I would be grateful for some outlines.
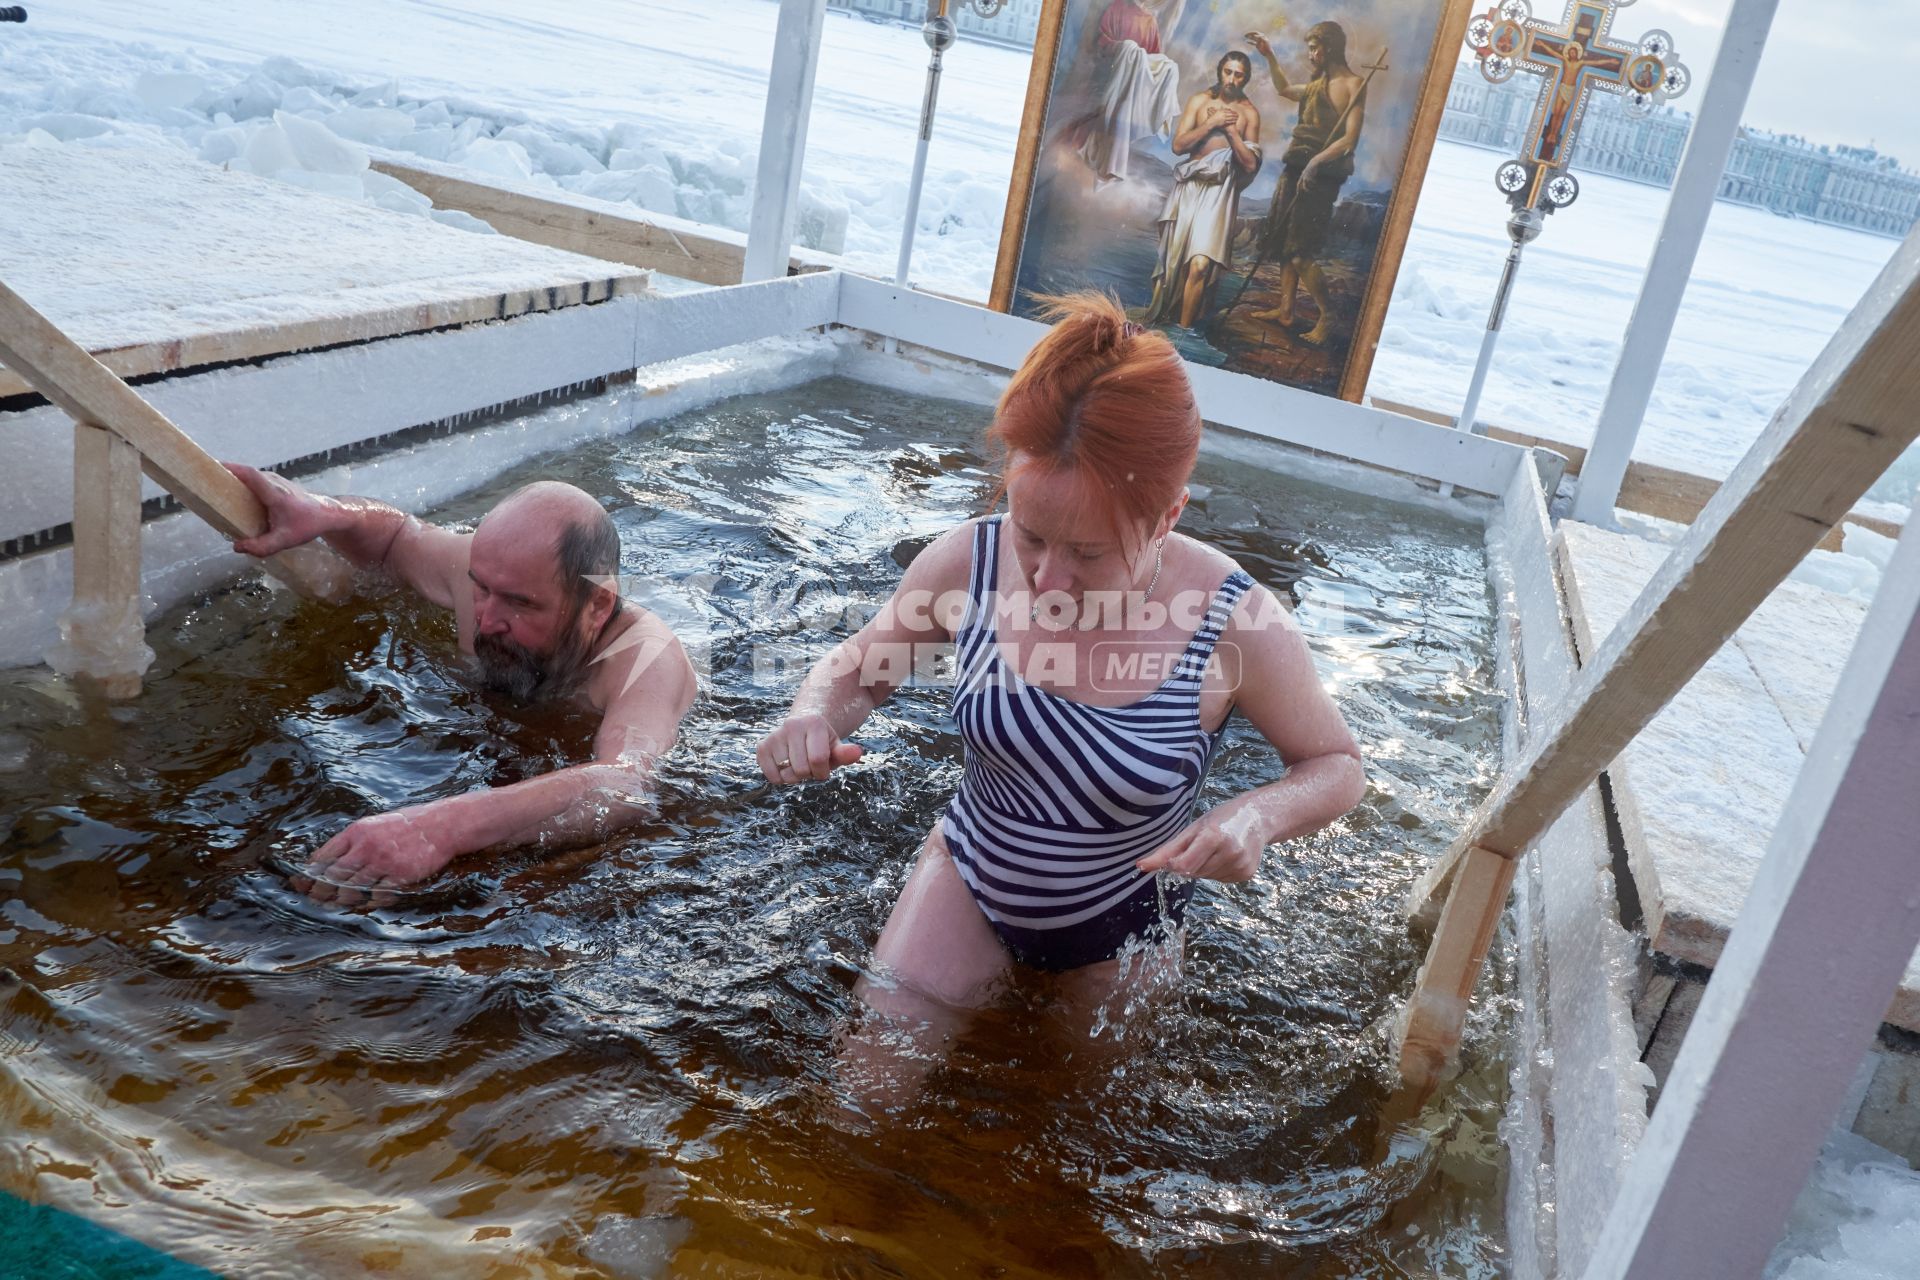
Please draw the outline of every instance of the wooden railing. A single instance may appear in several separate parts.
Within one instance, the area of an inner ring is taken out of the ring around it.
[[[389,154],[374,158],[372,168],[406,183],[439,207],[463,211],[493,226],[501,234],[559,249],[654,270],[670,276],[721,286],[741,283],[748,237],[732,230],[566,193],[543,194],[475,180],[445,166],[399,159]],[[832,255],[797,248],[790,253],[789,274],[828,270],[843,265]]]
[[[1920,250],[1918,235],[1899,251],[1624,618],[1585,667],[1551,727],[1534,741],[1517,769],[1498,786],[1448,856],[1445,904],[1412,998],[1402,1016],[1399,1059],[1402,1077],[1416,1093],[1431,1092],[1455,1058],[1468,1004],[1512,883],[1516,861],[1661,710],[1920,434]]]
[[[61,669],[94,683],[111,698],[137,695],[149,654],[143,643],[140,558],[140,475],[142,471],[229,539],[250,537],[266,529],[265,513],[243,484],[126,384],[4,283],[0,283],[0,362],[75,420],[73,604],[62,620]],[[351,590],[349,565],[326,549],[311,545],[281,553],[267,561],[267,569],[305,595],[341,599]]]

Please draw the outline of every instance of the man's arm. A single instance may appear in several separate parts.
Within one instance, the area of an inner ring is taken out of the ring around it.
[[[263,506],[269,525],[262,535],[234,542],[235,550],[261,559],[320,537],[360,569],[383,569],[441,608],[454,606],[454,591],[464,589],[465,545],[470,536],[429,525],[385,503],[362,497],[330,497],[314,494],[280,476],[240,464],[225,464]]]
[[[1247,32],[1246,39],[1264,58],[1276,94],[1285,100],[1298,101],[1304,92],[1303,87],[1292,85],[1274,54],[1270,41],[1260,32]]]
[[[531,844],[562,846],[600,842],[654,814],[656,763],[674,744],[679,723],[693,700],[698,683],[684,649],[662,622],[649,615],[626,632],[636,640],[605,660],[613,665],[603,677],[618,681],[595,741],[595,759],[504,787],[484,788],[358,820],[317,851],[294,886],[320,900],[354,904],[369,892],[378,906],[392,890],[430,877],[459,856],[481,850]]]

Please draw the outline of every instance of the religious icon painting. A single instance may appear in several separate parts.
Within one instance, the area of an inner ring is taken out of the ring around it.
[[[1165,332],[1188,360],[1356,401],[1361,398],[1471,8],[1471,0],[1048,0],[1042,19],[993,290],[995,309],[1032,315],[1043,295],[1094,287],[1116,295],[1134,319]]]

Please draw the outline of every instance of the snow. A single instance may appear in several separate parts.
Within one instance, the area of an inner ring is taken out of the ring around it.
[[[519,0],[467,0],[459,6],[360,0],[313,5],[94,0],[82,9],[35,8],[32,22],[0,34],[0,133],[101,145],[172,145],[341,195],[360,171],[361,197],[395,211],[419,207],[336,156],[313,168],[292,145],[289,120],[316,120],[337,136],[744,231],[777,7],[771,0],[582,0],[529,17]],[[1716,208],[1635,456],[1714,478],[1726,475],[1891,252],[1895,241],[1721,204]],[[1576,445],[1588,442],[1664,206],[1664,191],[1598,175],[1583,175],[1583,196],[1528,250],[1481,414],[1484,420]],[[831,12],[825,30],[802,186],[801,244],[846,255],[852,267],[890,277],[898,243],[927,54],[916,30]],[[1369,389],[1378,397],[1451,414],[1463,398],[1507,239],[1489,176],[1499,156],[1441,141],[1426,179]],[[948,55],[916,244],[915,282],[961,296],[984,297],[989,284],[1027,79],[1026,52],[964,41]],[[1912,454],[1870,494],[1874,512],[1901,519],[1920,481],[1920,454]]]
[[[0,277],[85,347],[100,350],[331,321],[350,321],[359,326],[335,336],[358,336],[376,313],[399,317],[385,329],[426,327],[448,305],[642,274],[629,268],[501,236],[475,238],[414,218],[397,218],[362,204],[312,200],[278,182],[200,164],[177,151],[121,147],[0,145],[0,189],[30,196],[0,201]],[[309,120],[287,117],[297,127],[269,126],[280,145],[305,154],[314,168],[296,170],[308,184],[351,183],[357,193],[369,177],[384,200],[390,178],[353,171],[366,155]],[[61,251],[84,229],[85,252]]]

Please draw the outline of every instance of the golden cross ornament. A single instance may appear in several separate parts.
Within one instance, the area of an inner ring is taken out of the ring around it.
[[[1567,170],[1584,110],[1595,91],[1622,95],[1628,115],[1643,117],[1687,90],[1692,76],[1675,54],[1673,38],[1663,30],[1651,30],[1635,44],[1609,38],[1614,12],[1633,0],[1570,0],[1560,23],[1533,18],[1528,0],[1503,0],[1470,21],[1465,40],[1489,83],[1504,83],[1521,70],[1542,77],[1543,84],[1517,158],[1503,163],[1495,173],[1496,184],[1516,212],[1534,208],[1548,213],[1576,200],[1580,185]]]

